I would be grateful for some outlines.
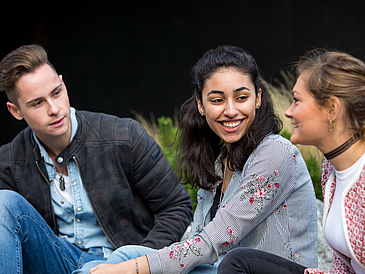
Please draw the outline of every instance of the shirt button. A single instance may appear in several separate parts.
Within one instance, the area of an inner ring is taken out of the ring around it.
[[[80,245],[83,243],[80,241],[77,242],[79,246]]]
[[[64,201],[61,201],[61,204],[64,204]]]
[[[76,220],[77,222],[81,222],[81,221],[78,217]]]
[[[78,183],[75,181],[74,180],[73,185],[76,185]]]
[[[79,211],[81,211],[81,207],[77,207],[77,211],[81,212]]]
[[[58,157],[57,161],[59,164],[63,163],[63,158],[62,157]]]

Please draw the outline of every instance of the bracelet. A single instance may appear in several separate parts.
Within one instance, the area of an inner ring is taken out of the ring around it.
[[[137,257],[135,260],[136,270],[136,274],[139,274],[139,271]]]

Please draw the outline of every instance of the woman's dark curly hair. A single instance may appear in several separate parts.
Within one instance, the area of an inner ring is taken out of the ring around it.
[[[248,158],[265,136],[271,133],[279,133],[282,128],[282,122],[274,113],[273,107],[266,88],[261,81],[259,70],[255,61],[252,56],[240,48],[233,46],[220,46],[205,53],[192,69],[192,81],[194,92],[192,96],[182,105],[180,113],[180,125],[179,123],[180,135],[178,141],[178,154],[177,158],[180,177],[185,184],[190,184],[194,187],[199,187],[207,190],[211,188],[214,183],[222,178],[216,175],[214,163],[220,152],[222,151],[223,157],[227,157],[230,169],[234,168],[242,170],[244,165]],[[208,125],[206,119],[199,113],[196,98],[202,101],[202,91],[206,82],[215,72],[222,68],[233,68],[249,76],[255,87],[256,96],[261,88],[261,107],[255,111],[256,115],[250,127],[247,132],[238,142],[231,144],[230,152],[225,148],[224,144],[218,135],[217,136]]]

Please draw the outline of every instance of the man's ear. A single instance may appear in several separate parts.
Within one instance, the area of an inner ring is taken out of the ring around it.
[[[22,120],[23,118],[23,117],[18,107],[14,104],[10,102],[7,102],[7,107],[10,113],[18,120]]]

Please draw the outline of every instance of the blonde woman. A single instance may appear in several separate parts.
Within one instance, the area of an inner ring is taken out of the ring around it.
[[[298,78],[293,91],[294,101],[284,114],[292,120],[293,130],[291,141],[295,144],[312,145],[317,147],[325,156],[322,171],[322,186],[324,197],[324,231],[327,242],[333,250],[333,269],[323,270],[306,268],[305,273],[365,273],[365,243],[364,239],[365,229],[365,145],[364,141],[365,111],[365,64],[361,61],[346,53],[318,50],[309,53],[301,59],[297,66]],[[294,263],[271,254],[254,251],[247,249],[238,249],[228,254],[220,266],[218,273],[303,273],[303,270]]]

